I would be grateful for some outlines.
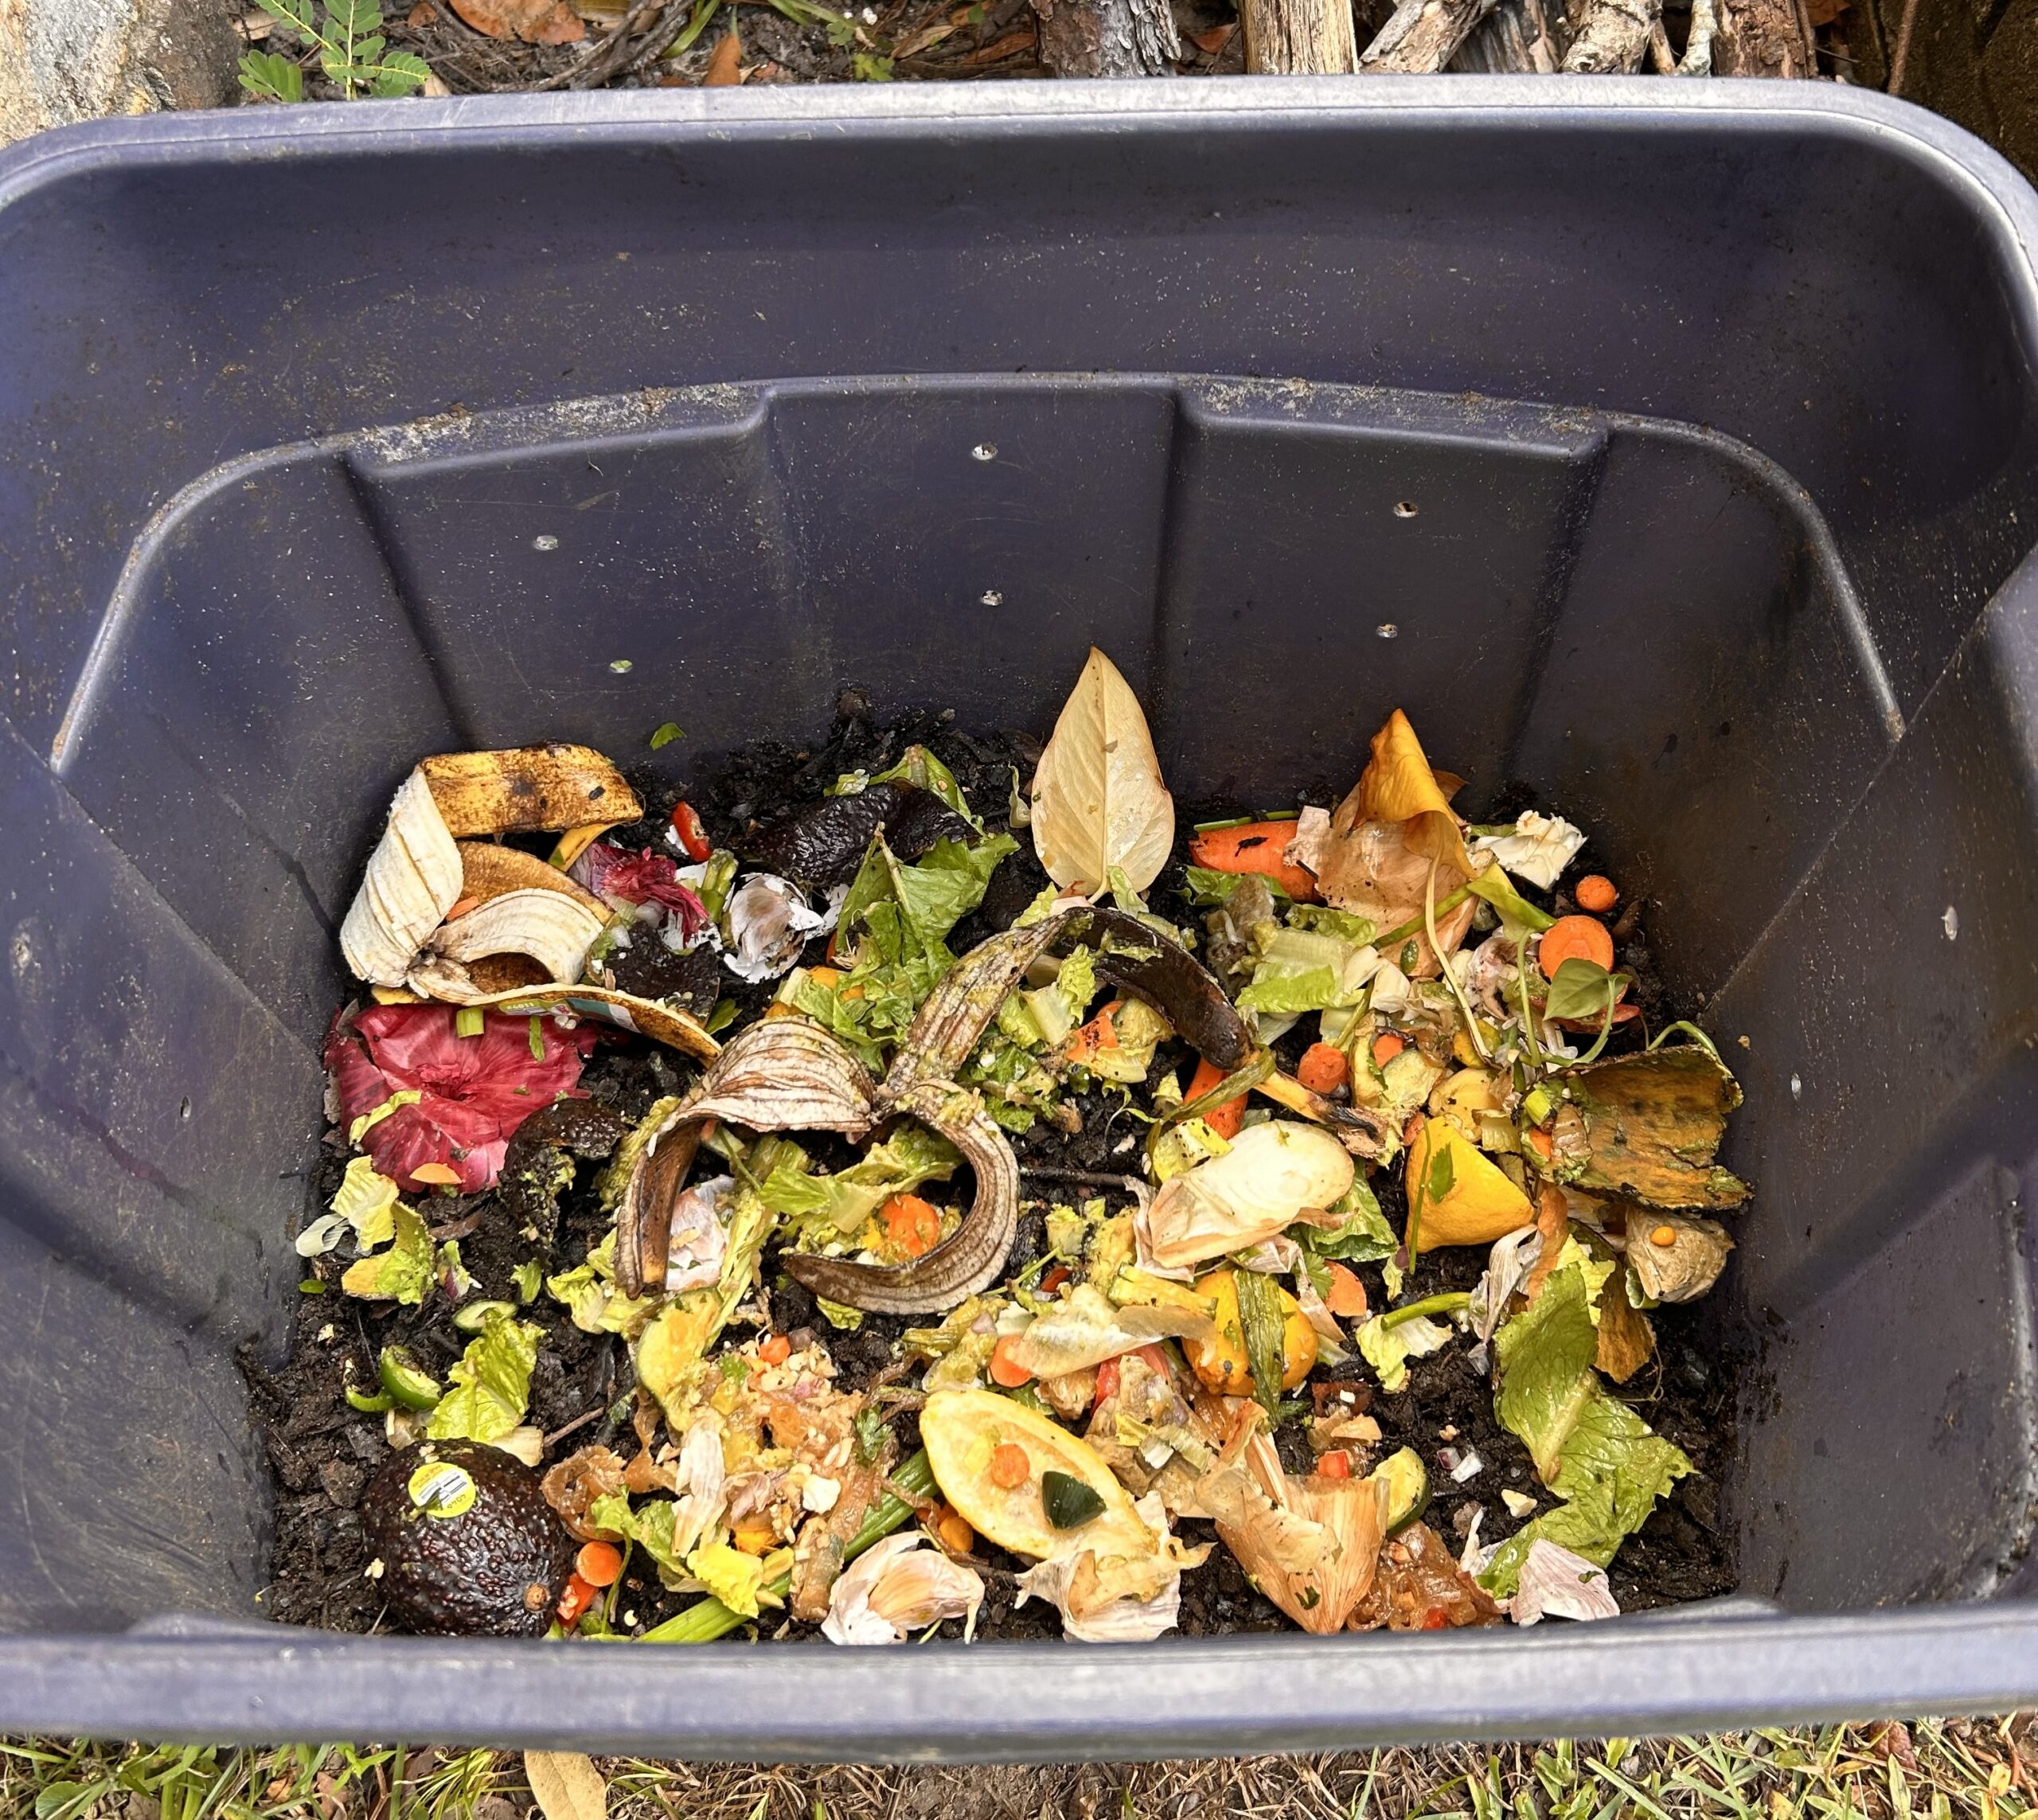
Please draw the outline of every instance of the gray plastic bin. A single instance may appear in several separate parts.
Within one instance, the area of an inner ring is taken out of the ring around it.
[[[2029,1189],[2038,1130],[2038,472],[2032,193],[1993,154],[1927,113],[1832,85],[1458,78],[640,93],[236,111],[54,132],[0,157],[0,603],[9,645],[0,751],[0,1728],[222,1739],[398,1736],[787,1758],[1152,1755],[2010,1707],[2038,1701]],[[841,683],[985,724],[1043,726],[1093,639],[1146,697],[1177,794],[1265,800],[1302,779],[1348,782],[1385,709],[1400,703],[1480,799],[1525,779],[1595,830],[1622,881],[1651,893],[1658,956],[1726,1045],[1748,1093],[1726,1160],[1759,1185],[1720,1304],[1727,1339],[1758,1349],[1720,1520],[1735,1531],[1743,1587],[1724,1605],[1527,1633],[896,1650],[599,1648],[332,1636],[261,1622],[267,1482],[232,1349],[282,1342],[320,1115],[317,1039],[342,987],[334,935],[391,787],[423,751],[556,736],[632,755],[670,717],[674,775],[750,736],[818,731]]]

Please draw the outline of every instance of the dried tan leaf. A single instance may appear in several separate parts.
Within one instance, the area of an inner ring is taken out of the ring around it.
[[[1322,847],[1318,884],[1326,902],[1370,919],[1383,931],[1422,916],[1434,869],[1435,896],[1440,900],[1471,877],[1474,867],[1449,800],[1460,784],[1454,776],[1434,772],[1406,715],[1397,708],[1372,742],[1371,758],[1358,783],[1338,806]],[[1447,953],[1461,941],[1476,906],[1470,900],[1438,917],[1439,937]],[[1435,971],[1437,963],[1423,938],[1415,975]]]
[[[538,1806],[549,1820],[607,1820],[608,1791],[607,1783],[588,1757],[580,1753],[528,1751],[523,1754],[525,1776]]]
[[[1034,49],[1037,36],[1036,29],[1029,25],[1005,34],[993,42],[969,54],[964,60],[966,64],[979,66],[994,64],[1008,57]]]
[[[470,27],[495,39],[515,38],[533,44],[557,45],[579,41],[586,37],[585,27],[576,11],[560,0],[447,0],[454,12]]]
[[[1172,849],[1175,817],[1143,711],[1130,685],[1104,654],[1093,647],[1039,762],[1032,787],[1031,827],[1037,853],[1050,877],[1064,889],[1080,884],[1095,895],[1108,888],[1111,868],[1121,868],[1134,889],[1143,891],[1158,874]]]
[[[702,80],[702,86],[736,86],[741,80],[740,68],[741,44],[732,24],[716,45]]]

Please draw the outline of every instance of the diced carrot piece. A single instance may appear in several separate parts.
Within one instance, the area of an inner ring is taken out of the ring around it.
[[[1332,1045],[1320,1041],[1312,1044],[1302,1057],[1297,1069],[1297,1078],[1303,1086],[1320,1095],[1329,1095],[1346,1084],[1349,1076],[1349,1061],[1343,1050]]]
[[[1103,1361],[1097,1367],[1093,1406],[1100,1404],[1108,1399],[1116,1396],[1120,1384],[1120,1365],[1118,1359],[1113,1358]]]
[[[1369,1302],[1363,1283],[1349,1267],[1341,1263],[1333,1263],[1328,1267],[1331,1288],[1324,1300],[1332,1314],[1347,1318],[1361,1318],[1369,1313]]]
[[[1537,956],[1538,964],[1546,978],[1552,978],[1565,959],[1584,959],[1610,971],[1614,961],[1614,947],[1610,933],[1595,917],[1580,915],[1561,918],[1541,935]]]
[[[1246,1107],[1246,1096],[1242,1095],[1234,1099],[1223,1102],[1212,1111],[1204,1115],[1205,1122],[1220,1136],[1228,1140],[1238,1136]],[[1201,1060],[1192,1077],[1184,1099],[1193,1102],[1220,1086],[1226,1074],[1207,1060]]]
[[[560,1623],[569,1630],[598,1601],[598,1589],[576,1572],[570,1576],[556,1610]]]
[[[607,1541],[595,1541],[584,1545],[577,1552],[574,1569],[579,1576],[596,1588],[603,1588],[613,1584],[620,1577],[624,1560],[619,1549]]]
[[[758,1357],[762,1362],[769,1366],[783,1363],[791,1354],[791,1342],[787,1335],[775,1334],[765,1339],[758,1347]]]
[[[1407,1046],[1405,1039],[1393,1031],[1383,1031],[1375,1037],[1370,1049],[1375,1065],[1382,1068],[1404,1052]]]
[[[1033,1374],[1011,1357],[1009,1352],[1011,1340],[1009,1336],[998,1341],[992,1353],[989,1366],[990,1374],[995,1383],[1005,1388],[1017,1388],[1030,1381]]]
[[[1009,1442],[1000,1443],[993,1451],[988,1472],[994,1485],[1002,1490],[1014,1490],[1027,1482],[1031,1475],[1031,1460],[1025,1449]]]
[[[1593,874],[1581,878],[1575,889],[1574,896],[1580,909],[1597,915],[1603,915],[1612,910],[1618,901],[1618,892],[1612,881],[1603,875]]]
[[[941,1236],[941,1220],[939,1210],[921,1197],[909,1194],[894,1195],[884,1205],[881,1215],[888,1239],[909,1257],[919,1257],[935,1248]]]
[[[1353,1476],[1353,1468],[1349,1454],[1343,1450],[1333,1450],[1322,1455],[1317,1463],[1316,1472],[1318,1476],[1335,1479],[1350,1479]]]
[[[935,1527],[937,1537],[943,1546],[954,1554],[967,1554],[973,1549],[976,1540],[975,1533],[966,1519],[951,1506],[944,1505],[936,1519]]]
[[[1294,900],[1313,901],[1318,896],[1314,875],[1304,867],[1286,860],[1286,849],[1297,831],[1294,822],[1256,822],[1196,834],[1189,843],[1191,861],[1200,867],[1237,874],[1258,874],[1275,880]]]

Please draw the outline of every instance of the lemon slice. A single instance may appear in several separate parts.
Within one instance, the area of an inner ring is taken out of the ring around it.
[[[1156,1544],[1126,1492],[1099,1455],[1086,1443],[1013,1400],[983,1391],[935,1392],[921,1412],[920,1432],[935,1479],[944,1498],[980,1535],[1015,1553],[1043,1559],[1068,1550],[1074,1541],[1103,1555],[1152,1553]],[[1057,1531],[1049,1521],[1043,1501],[1043,1474],[1051,1471],[1067,1474],[1095,1492],[1104,1506],[1100,1513],[1074,1532]],[[1008,1443],[1025,1452],[1029,1471],[1024,1481],[1007,1489],[992,1478],[992,1456]]]

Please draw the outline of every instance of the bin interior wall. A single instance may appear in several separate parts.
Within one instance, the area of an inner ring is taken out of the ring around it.
[[[2032,1143],[2034,826],[2024,595],[2005,592],[2038,505],[2024,342],[1985,229],[1911,162],[1756,117],[1742,147],[1682,157],[1674,120],[1648,134],[1404,135],[1358,109],[1339,154],[1278,122],[1127,139],[1021,126],[995,145],[919,123],[822,146],[767,123],[677,146],[634,125],[532,148],[486,135],[310,139],[275,156],[80,168],[0,196],[0,430],[15,655],[4,762],[10,966],[0,975],[0,1384],[16,1444],[0,1451],[0,1626],[99,1629],[169,1608],[244,1613],[260,1572],[267,1468],[249,1435],[232,1349],[279,1342],[318,1116],[318,1034],[341,989],[332,938],[387,794],[418,752],[550,735],[628,752],[669,717],[689,735],[661,756],[683,767],[763,731],[810,735],[845,680],[975,723],[1044,727],[1088,642],[1109,647],[1146,697],[1181,800],[1348,782],[1384,708],[1407,705],[1435,756],[1484,787],[1518,777],[1601,834],[1607,865],[1665,903],[1653,924],[1674,983],[1705,995],[1750,1095],[1726,1158],[1759,1182],[1731,1285],[1730,1324],[1763,1345],[1729,1513],[1750,1591],[1814,1608],[2015,1588],[2033,1456],[2025,1202]],[[1269,374],[1318,383],[998,381],[1012,369]],[[974,380],[745,388],[765,376],[962,373]],[[408,431],[291,448],[291,440],[408,421]]]

